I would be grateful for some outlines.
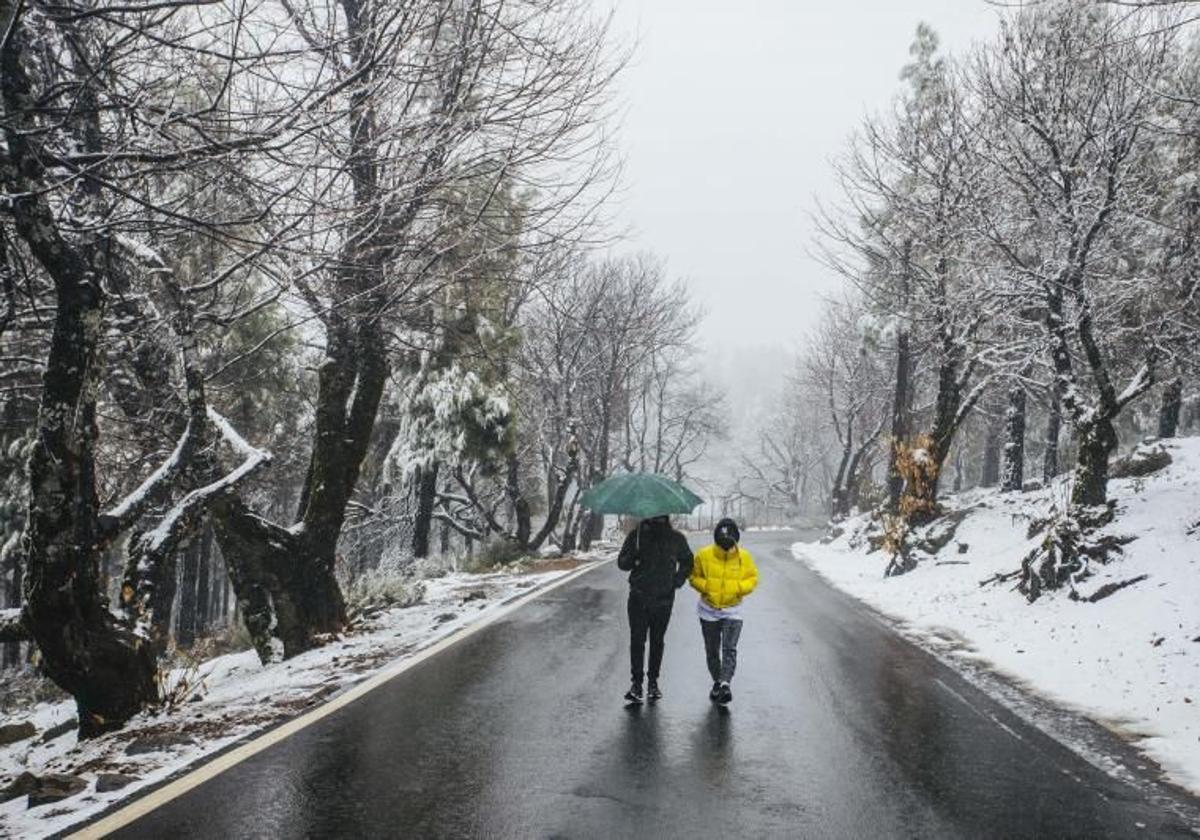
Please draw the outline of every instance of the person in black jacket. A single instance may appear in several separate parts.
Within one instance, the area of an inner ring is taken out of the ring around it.
[[[692,570],[693,554],[685,537],[671,526],[668,516],[644,519],[627,537],[618,556],[618,568],[629,572],[628,616],[630,629],[631,686],[624,699],[631,703],[641,703],[643,695],[642,683],[644,675],[648,677],[647,694],[652,702],[661,698],[658,680],[664,647],[664,638],[671,614],[675,591],[686,583]],[[645,650],[648,634],[650,649],[648,669],[644,672]]]

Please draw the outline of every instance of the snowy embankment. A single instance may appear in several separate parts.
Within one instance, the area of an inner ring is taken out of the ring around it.
[[[541,562],[528,571],[485,574],[456,573],[412,583],[425,589],[419,605],[369,611],[345,637],[283,663],[262,666],[253,650],[221,656],[168,675],[165,687],[178,699],[173,709],[141,715],[120,731],[81,744],[76,739],[73,701],[41,704],[8,714],[0,726],[12,736],[29,735],[0,748],[0,795],[36,776],[52,783],[51,800],[66,790],[74,795],[44,804],[24,793],[0,804],[0,837],[38,837],[56,833],[228,746],[318,706],[374,674],[399,663],[455,633],[492,616],[518,597],[533,593],[587,565],[586,560]]]
[[[830,582],[896,620],[901,631],[968,671],[980,664],[1058,704],[1085,714],[1134,744],[1157,762],[1173,782],[1200,794],[1200,438],[1165,442],[1171,465],[1143,477],[1111,480],[1109,493],[1117,502],[1116,518],[1101,533],[1132,539],[1108,564],[1091,564],[1090,575],[1076,583],[1078,601],[1065,590],[1045,593],[1031,605],[1016,589],[1011,575],[1041,539],[1029,526],[1067,496],[1064,484],[1025,494],[968,493],[946,500],[946,508],[963,512],[961,524],[936,555],[915,552],[918,568],[900,577],[883,578],[887,560],[882,550],[870,551],[870,521],[864,517],[848,521],[839,537],[825,544],[796,544],[793,553]]]

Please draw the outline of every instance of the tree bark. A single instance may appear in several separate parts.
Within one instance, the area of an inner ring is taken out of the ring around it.
[[[531,515],[531,506],[520,489],[520,464],[516,452],[510,452],[506,459],[506,493],[510,502],[515,523],[514,539],[517,546],[522,550],[528,550],[532,530]]]
[[[911,363],[910,339],[906,330],[901,330],[897,336],[896,378],[890,430],[889,453],[887,478],[888,490],[888,510],[896,514],[899,510],[901,497],[904,487],[904,479],[897,466],[898,446],[907,441],[910,432],[908,419],[909,389],[909,375]]]
[[[212,580],[222,581],[221,577],[212,574],[214,564],[213,551],[213,536],[211,527],[205,524],[199,542],[196,587],[195,597],[196,601],[195,615],[192,630],[194,638],[199,639],[204,638],[209,631],[212,618]]]
[[[22,576],[22,566],[18,552],[13,552],[11,556],[12,569],[9,587],[9,593],[6,606],[10,608],[19,608],[21,604]],[[0,669],[11,668],[19,666],[21,662],[21,643],[17,641],[0,643]]]
[[[181,648],[191,648],[195,642],[198,606],[198,581],[202,564],[200,540],[192,540],[183,552],[177,621],[175,633],[175,644]]]
[[[1172,438],[1177,435],[1182,405],[1183,382],[1182,377],[1176,377],[1168,382],[1163,390],[1159,414],[1158,437],[1163,438]]]
[[[56,216],[38,185],[43,174],[41,158],[29,143],[39,134],[26,108],[34,97],[22,62],[27,36],[18,6],[0,1],[0,18],[11,23],[0,53],[0,94],[4,99],[8,165],[4,167],[5,187],[12,197],[10,209],[16,230],[55,284],[56,308],[37,422],[36,443],[29,460],[29,508],[25,541],[24,622],[43,656],[43,671],[76,701],[81,737],[91,737],[116,728],[158,698],[155,656],[148,643],[114,618],[100,587],[103,550],[112,535],[101,529],[94,459],[98,435],[95,397],[98,389],[98,353],[105,299],[102,281],[113,244],[102,231],[77,245],[61,237]]]
[[[981,470],[980,485],[984,487],[996,486],[1000,480],[1002,437],[998,423],[993,420],[988,426],[985,437]]]
[[[1078,453],[1071,499],[1072,505],[1081,507],[1100,506],[1107,504],[1107,487],[1109,460],[1119,443],[1112,421],[1100,415],[1092,422],[1077,426]]]
[[[844,438],[838,467],[835,475],[831,492],[831,519],[836,522],[848,516],[851,507],[849,479],[850,462],[854,456],[853,449],[853,417],[846,423],[846,433]],[[837,423],[837,418],[833,417],[834,422]]]
[[[1062,397],[1061,386],[1056,376],[1054,384],[1051,388],[1045,432],[1042,475],[1044,483],[1049,484],[1059,473],[1059,440],[1061,432],[1062,418]]]
[[[424,558],[428,556],[432,521],[436,498],[439,470],[439,465],[434,463],[418,470],[416,477],[416,487],[417,499],[412,538],[412,553],[415,558]]]
[[[1024,388],[1018,385],[1010,389],[1008,406],[1005,418],[1005,441],[1003,451],[1003,464],[1001,490],[1007,492],[1020,491],[1024,484],[1025,429],[1026,425],[1026,394]]]

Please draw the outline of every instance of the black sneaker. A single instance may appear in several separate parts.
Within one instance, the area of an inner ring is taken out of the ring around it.
[[[723,705],[730,703],[732,701],[733,697],[729,683],[721,683],[719,686],[719,692],[717,698],[716,697],[717,702]]]
[[[663,695],[658,685],[657,681],[652,679],[648,682],[647,691],[647,697],[649,701],[653,702],[661,699]]]
[[[716,702],[720,695],[721,684],[718,682],[714,682],[710,691],[709,695],[709,699],[714,702]]]
[[[642,703],[643,697],[643,690],[640,682],[633,682],[624,696],[625,700],[630,703],[638,704]]]

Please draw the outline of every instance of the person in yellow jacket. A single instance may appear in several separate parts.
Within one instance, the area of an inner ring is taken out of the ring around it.
[[[709,699],[724,705],[732,700],[731,682],[736,668],[737,647],[743,625],[741,603],[744,597],[754,591],[758,582],[758,571],[750,552],[739,546],[740,531],[733,519],[725,518],[715,525],[714,544],[704,547],[696,554],[689,580],[690,585],[699,592],[698,611],[706,653],[708,670],[713,681]]]

